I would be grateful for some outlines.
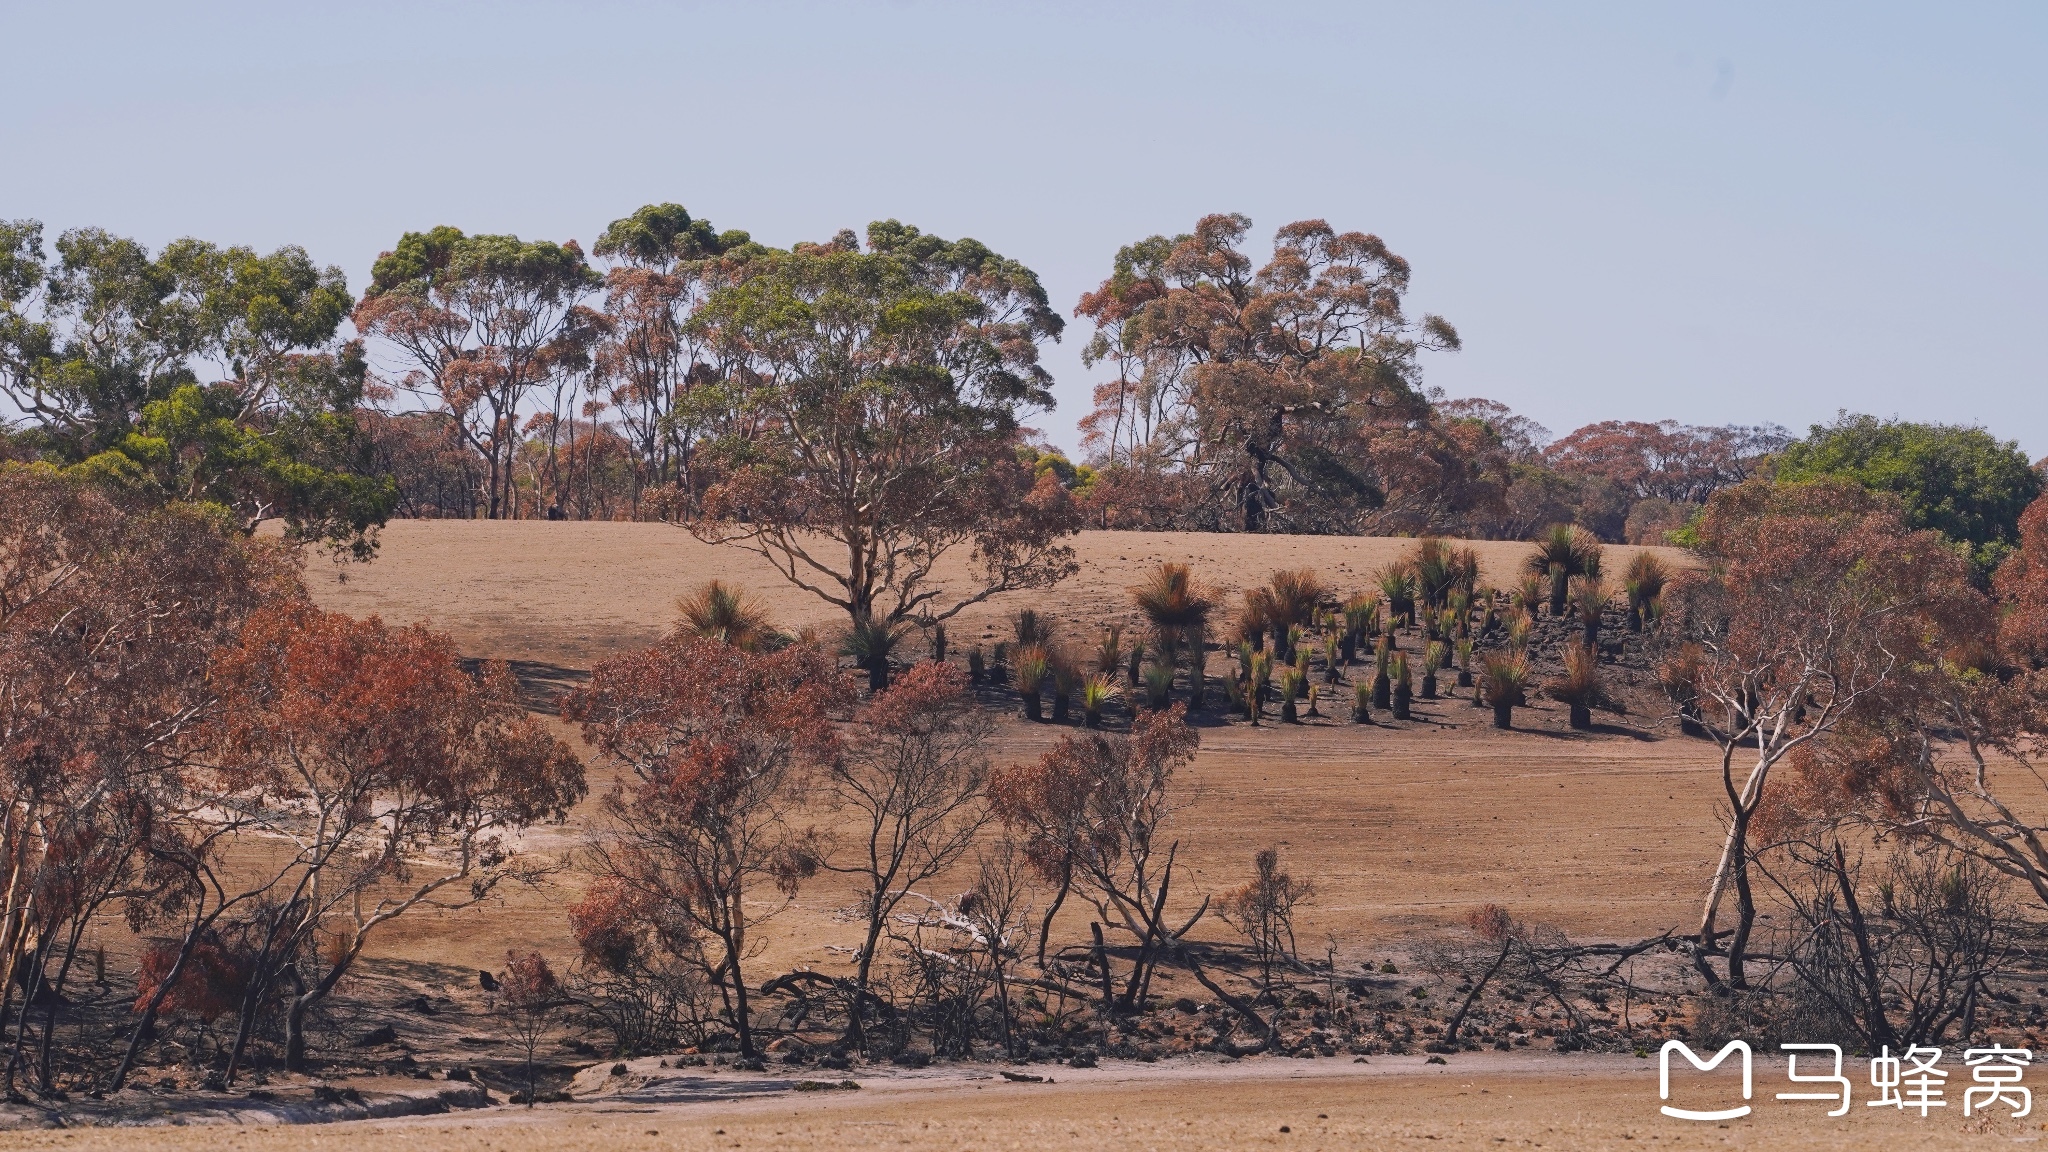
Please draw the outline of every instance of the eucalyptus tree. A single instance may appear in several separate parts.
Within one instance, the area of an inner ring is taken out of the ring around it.
[[[1257,268],[1242,246],[1252,222],[1242,214],[1203,217],[1190,235],[1150,237],[1119,252],[1111,278],[1081,300],[1078,311],[1098,325],[1086,356],[1117,365],[1119,380],[1098,390],[1096,412],[1084,423],[1108,459],[1185,470],[1203,478],[1215,499],[1230,506],[1242,530],[1348,531],[1368,527],[1365,513],[1383,509],[1381,528],[1435,523],[1436,504],[1461,502],[1471,481],[1470,452],[1436,416],[1420,385],[1420,354],[1460,347],[1457,332],[1439,316],[1410,317],[1403,309],[1411,268],[1376,235],[1336,231],[1323,220],[1298,221],[1277,231],[1272,259]]]
[[[1018,459],[1026,413],[1052,408],[1049,374],[1038,361],[1040,344],[1061,334],[1062,322],[1032,270],[971,240],[948,241],[890,220],[870,225],[865,249],[850,230],[827,242],[753,254],[745,275],[712,293],[696,319],[737,356],[720,386],[727,431],[705,444],[704,454],[721,475],[688,525],[701,539],[744,547],[768,559],[785,579],[845,611],[855,629],[938,623],[1001,591],[1049,586],[1076,570],[1065,536],[1078,525],[1068,494],[1050,474],[1037,478]],[[966,578],[937,576],[940,561],[964,552]]]
[[[521,434],[520,413],[532,391],[560,372],[578,370],[587,357],[594,316],[583,303],[602,283],[575,242],[524,241],[513,235],[467,235],[455,227],[440,226],[426,232],[408,232],[374,263],[372,283],[352,314],[356,328],[397,348],[406,366],[401,386],[434,400],[452,414],[463,441],[485,459],[484,508],[492,519],[516,515],[512,483]]]
[[[606,292],[594,354],[595,376],[610,398],[610,409],[636,454],[633,497],[636,508],[644,490],[674,484],[692,498],[700,491],[692,470],[693,449],[707,417],[719,412],[719,405],[693,402],[693,392],[724,377],[732,367],[731,349],[720,346],[694,317],[713,289],[732,282],[753,252],[761,250],[743,230],[716,231],[707,220],[692,217],[682,205],[646,205],[629,216],[612,222],[595,244],[594,255],[614,261],[605,274]]]
[[[340,269],[318,266],[301,248],[286,246],[266,255],[189,238],[175,241],[154,257],[141,243],[94,228],[68,230],[56,240],[54,261],[45,251],[39,222],[0,222],[0,393],[28,424],[18,446],[54,465],[83,468],[148,500],[214,503],[231,509],[245,532],[270,519],[283,519],[292,537],[319,540],[365,557],[394,500],[392,484],[375,478],[356,425],[366,383],[360,347],[336,337],[352,303]]]

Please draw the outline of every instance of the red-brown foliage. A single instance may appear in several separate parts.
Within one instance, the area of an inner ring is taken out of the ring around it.
[[[848,698],[847,687],[819,651],[801,643],[773,652],[750,652],[712,640],[678,634],[651,648],[607,659],[565,704],[565,715],[583,722],[585,736],[607,760],[628,770],[631,778],[604,801],[613,827],[594,844],[600,874],[612,881],[605,907],[583,909],[590,942],[616,949],[629,926],[685,953],[727,997],[728,1017],[745,1053],[754,1052],[743,967],[751,928],[780,909],[755,907],[748,897],[764,881],[789,897],[818,866],[823,849],[817,834],[790,822],[840,755],[831,712]]]
[[[2019,518],[2019,548],[2002,563],[1994,578],[1994,587],[2000,599],[2003,612],[1999,626],[1999,644],[2008,661],[2038,671],[2048,666],[2048,495],[2035,500]]]

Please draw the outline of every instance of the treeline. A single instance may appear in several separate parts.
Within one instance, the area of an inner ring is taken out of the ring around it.
[[[1603,421],[1561,436],[1491,400],[1446,399],[1423,383],[1423,359],[1460,346],[1447,320],[1405,311],[1410,266],[1376,237],[1306,220],[1281,227],[1262,266],[1246,251],[1250,220],[1226,214],[1124,247],[1073,314],[1093,325],[1083,359],[1105,375],[1081,424],[1087,455],[1075,462],[1035,441],[1025,422],[1053,407],[1039,349],[1066,328],[1032,270],[971,240],[946,241],[893,221],[778,250],[663,203],[611,223],[592,247],[437,229],[405,235],[377,260],[362,297],[296,247],[268,254],[181,239],[158,254],[94,228],[65,232],[48,254],[35,221],[0,224],[0,388],[15,409],[4,452],[114,476],[130,486],[216,499],[249,523],[281,517],[295,535],[367,551],[369,530],[388,517],[698,520],[761,498],[815,519],[820,454],[896,455],[926,470],[921,485],[1024,471],[1010,486],[1050,476],[1071,495],[1077,524],[1094,527],[1526,538],[1549,523],[1575,523],[1607,541],[1666,543],[1715,492],[1761,472],[1843,476],[1899,496],[1922,525],[1969,544],[1986,573],[2013,543],[2017,516],[2040,484],[2017,447],[1979,430],[1844,417],[1796,442],[1782,428]]]

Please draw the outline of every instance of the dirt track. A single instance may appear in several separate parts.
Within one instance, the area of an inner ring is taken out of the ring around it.
[[[1397,1148],[1429,1149],[1719,1147],[1794,1150],[1893,1147],[1960,1149],[2041,1138],[2041,1118],[1962,1117],[1956,1103],[1926,1118],[1858,1105],[1840,1120],[1825,1118],[1826,1105],[1777,1102],[1771,1096],[1785,1085],[1781,1066],[1758,1062],[1752,1116],[1725,1125],[1679,1121],[1658,1115],[1656,1061],[1617,1056],[1456,1056],[1448,1066],[1426,1066],[1419,1057],[1375,1057],[1371,1064],[1283,1059],[1112,1067],[1083,1072],[1052,1068],[1055,1084],[1012,1083],[978,1067],[918,1078],[868,1077],[859,1092],[784,1093],[747,1098],[736,1091],[702,1103],[660,1104],[630,1100],[456,1113],[440,1117],[303,1127],[138,1129],[0,1134],[0,1148],[125,1149],[419,1149],[434,1152],[638,1152],[659,1149],[924,1149],[1053,1151],[1139,1148],[1207,1150]]]

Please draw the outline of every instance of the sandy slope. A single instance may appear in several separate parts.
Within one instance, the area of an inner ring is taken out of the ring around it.
[[[1580,933],[1613,938],[1683,925],[1712,857],[1714,781],[1711,746],[1680,738],[1648,717],[1594,734],[1571,734],[1549,704],[1522,711],[1522,731],[1499,733],[1465,699],[1418,703],[1418,723],[1396,728],[1331,722],[1293,727],[1210,726],[1186,785],[1179,832],[1194,894],[1238,884],[1253,852],[1272,843],[1319,887],[1319,897],[1304,917],[1305,941],[1335,933],[1341,955],[1371,953],[1377,942],[1448,921],[1489,900]],[[663,524],[399,522],[388,528],[381,556],[373,565],[308,571],[323,606],[398,621],[429,620],[474,655],[515,660],[563,683],[604,655],[658,637],[678,596],[711,576],[748,583],[785,626],[834,624],[834,612],[739,549],[711,547]],[[1127,589],[1162,560],[1187,561],[1233,604],[1236,591],[1283,567],[1313,567],[1338,589],[1366,588],[1373,569],[1413,549],[1412,540],[1094,532],[1076,538],[1081,572],[1052,592],[1007,594],[966,614],[954,633],[957,646],[1006,634],[1008,615],[1027,605],[1056,616],[1065,634],[1090,644],[1106,622],[1133,620]],[[498,967],[508,946],[567,952],[559,892],[440,920],[395,923],[384,953]],[[834,965],[850,933],[829,918],[851,890],[828,879],[810,885],[777,925],[766,964]],[[996,758],[1035,757],[1064,730],[1004,718]],[[1485,580],[1511,582],[1527,544],[1478,542]],[[576,827],[541,838],[543,847],[566,850],[580,832]],[[1612,548],[1609,564],[1625,564],[1631,549]]]

